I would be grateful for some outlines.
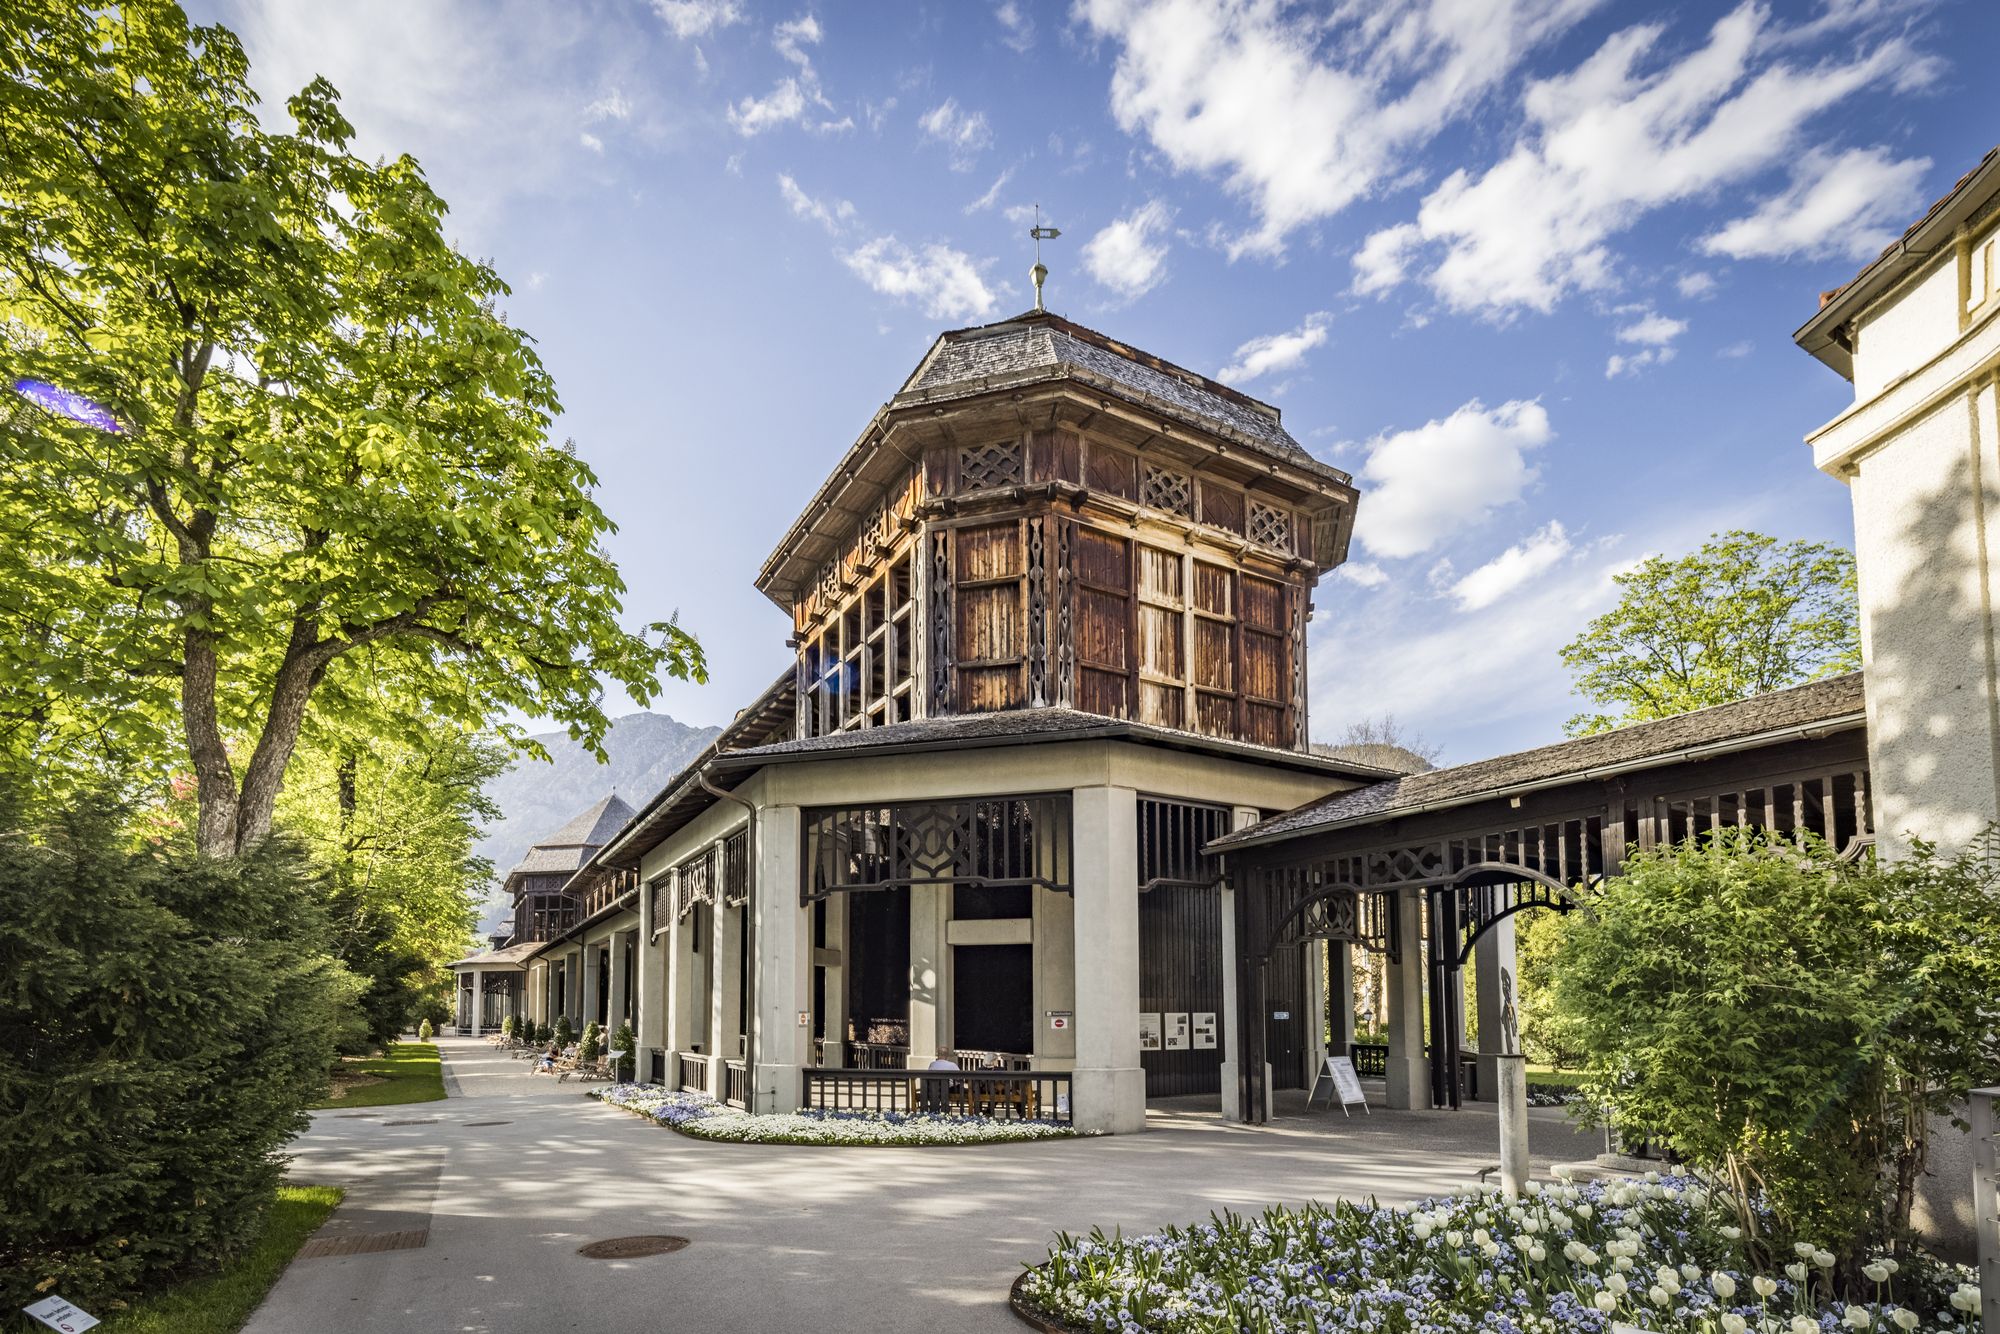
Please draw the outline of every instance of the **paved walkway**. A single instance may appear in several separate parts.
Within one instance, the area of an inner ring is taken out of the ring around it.
[[[1096,1140],[921,1150],[730,1145],[696,1142],[599,1104],[475,1041],[440,1041],[457,1093],[445,1102],[320,1115],[296,1147],[295,1180],[345,1184],[350,1194],[325,1231],[348,1236],[405,1233],[402,1249],[297,1260],[247,1327],[248,1334],[326,1334],[349,1331],[652,1334],[663,1330],[1018,1331],[1003,1296],[1022,1264],[1040,1258],[1055,1230],[1148,1230],[1220,1211],[1338,1196],[1398,1201],[1461,1188],[1498,1157],[1492,1112],[1341,1114],[1322,1110],[1255,1129],[1231,1125],[1182,1101],[1153,1113],[1149,1134]],[[591,1261],[575,1254],[588,1241],[641,1233],[671,1233],[692,1239],[682,1252],[636,1261]],[[1533,1129],[1537,1166],[1590,1156],[1597,1144],[1553,1114],[1537,1114]]]

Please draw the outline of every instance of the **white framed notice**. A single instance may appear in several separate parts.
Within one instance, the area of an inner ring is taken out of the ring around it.
[[[1361,1105],[1365,1114],[1369,1114],[1367,1100],[1350,1057],[1329,1055],[1324,1058],[1323,1069],[1316,1075],[1312,1089],[1309,1093],[1308,1107],[1324,1086],[1327,1090],[1330,1105],[1337,1098],[1344,1114],[1351,1116],[1347,1109],[1354,1105]]]
[[[24,1308],[25,1313],[52,1329],[65,1334],[77,1334],[95,1327],[102,1322],[62,1299],[51,1297]]]
[[[1190,1014],[1185,1012],[1170,1012],[1165,1014],[1164,1047],[1168,1050],[1187,1050],[1190,1045]]]
[[[1216,1048],[1218,1031],[1217,1016],[1216,1012],[1195,1012],[1192,1016],[1192,1048],[1198,1050],[1211,1050]]]
[[[1140,1044],[1142,1051],[1159,1051],[1162,1047],[1162,1014],[1158,1012],[1142,1012],[1139,1016]]]

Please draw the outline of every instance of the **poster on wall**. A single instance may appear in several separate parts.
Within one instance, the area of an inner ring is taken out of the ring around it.
[[[1188,1050],[1190,1043],[1190,1014],[1185,1012],[1165,1013],[1164,1046],[1166,1050]]]
[[[1197,1012],[1192,1015],[1192,1048],[1198,1050],[1210,1050],[1216,1048],[1218,1027],[1216,1012]]]
[[[1162,1015],[1157,1012],[1143,1012],[1139,1015],[1140,1045],[1142,1052],[1161,1050],[1162,1032]]]

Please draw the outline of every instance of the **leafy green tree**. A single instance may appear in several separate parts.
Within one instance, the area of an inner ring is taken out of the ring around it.
[[[1677,558],[1654,556],[1615,577],[1621,600],[1561,650],[1562,660],[1574,675],[1575,691],[1603,711],[1578,714],[1566,724],[1573,736],[1725,703],[1861,667],[1853,553],[1831,545],[1802,541],[1780,543],[1768,536],[1739,530],[1715,535],[1696,552]]]
[[[1554,999],[1588,1051],[1588,1097],[1617,1124],[1666,1139],[1695,1164],[1729,1180],[1752,1246],[1770,1246],[1748,1201],[1761,1196],[1772,1208],[1782,1240],[1801,1237],[1836,1251],[1851,1270],[1864,1245],[1902,1242],[1927,1151],[1924,1130],[1931,1116],[1950,1113],[1966,1091],[2000,1076],[2000,899],[2000,864],[1989,845],[1947,860],[1921,844],[1911,859],[1889,866],[1843,864],[1823,842],[1770,842],[1753,830],[1725,829],[1702,839],[1633,856],[1567,923]]]
[[[325,921],[304,855],[287,839],[273,839],[248,857],[222,862],[193,855],[183,839],[162,844],[134,839],[122,812],[105,802],[84,802],[49,830],[24,827],[0,784],[0,1308],[13,1309],[55,1290],[89,1307],[224,1262],[254,1241],[281,1174],[286,1143],[308,1123],[302,1108],[324,1094],[335,1041],[362,986],[325,949]]]
[[[240,41],[223,27],[193,27],[171,0],[129,0],[101,9],[53,0],[12,0],[0,12],[0,335],[10,375],[86,397],[116,422],[79,421],[46,393],[14,396],[0,415],[0,724],[10,733],[0,757],[34,756],[44,777],[68,754],[74,783],[170,758],[194,774],[201,853],[230,856],[267,836],[287,768],[309,717],[338,721],[361,692],[354,657],[425,714],[473,728],[509,711],[556,718],[593,748],[602,736],[601,677],[647,701],[660,674],[701,678],[700,646],[670,621],[635,635],[620,624],[622,585],[600,542],[612,526],[591,497],[592,472],[548,433],[560,404],[530,340],[501,316],[502,279],[445,242],[442,203],[408,156],[373,164],[353,155],[334,87],[317,78],[286,103],[290,133],[260,123]]]
[[[1554,991],[1568,923],[1573,915],[1539,911],[1516,915],[1518,1008],[1523,1051],[1532,1061],[1563,1070],[1580,1068],[1585,1058],[1585,1048],[1573,1022],[1556,1005]]]

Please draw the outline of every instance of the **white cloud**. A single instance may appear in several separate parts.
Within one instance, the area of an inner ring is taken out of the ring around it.
[[[837,234],[856,217],[856,209],[850,201],[836,199],[825,202],[807,195],[788,174],[779,174],[778,179],[781,195],[795,216],[816,222],[831,234]]]
[[[579,139],[581,146],[590,151],[601,155],[604,151],[603,141],[597,136],[588,132],[580,132]]]
[[[1688,329],[1688,322],[1661,315],[1655,311],[1645,310],[1638,318],[1616,330],[1615,337],[1619,342],[1658,347],[1669,345]]]
[[[1325,343],[1330,316],[1325,312],[1316,312],[1307,316],[1300,326],[1287,332],[1255,337],[1237,347],[1230,363],[1217,373],[1217,379],[1230,383],[1242,384],[1271,373],[1290,370],[1301,364],[1307,352]]]
[[[1931,165],[1930,158],[1897,160],[1885,148],[1853,149],[1836,156],[1815,151],[1799,162],[1790,188],[1766,201],[1752,213],[1729,222],[1700,241],[1701,250],[1735,259],[1792,257],[1865,259],[1879,252],[1923,206],[1922,178]]]
[[[997,294],[986,283],[977,264],[961,251],[934,242],[914,251],[893,236],[879,237],[842,256],[846,266],[878,293],[916,304],[928,317],[959,320],[991,316],[997,304]]]
[[[1364,588],[1378,588],[1388,583],[1389,577],[1376,562],[1350,560],[1337,567],[1336,574],[1339,578]]]
[[[632,104],[618,88],[612,88],[609,92],[590,103],[584,111],[586,123],[592,123],[602,120],[628,121],[632,114]]]
[[[1711,273],[1699,271],[1682,274],[1676,281],[1676,289],[1684,299],[1700,299],[1712,294],[1718,286],[1717,281]]]
[[[741,22],[744,14],[734,0],[652,0],[652,8],[675,36],[682,39],[703,35],[712,30]]]
[[[1560,522],[1551,522],[1452,584],[1448,591],[1461,611],[1475,611],[1490,606],[1556,567],[1573,550],[1570,541]]]
[[[1093,279],[1126,300],[1137,299],[1165,278],[1168,246],[1164,237],[1173,214],[1163,202],[1153,199],[1103,228],[1082,248],[1083,263]]]
[[[1444,418],[1413,429],[1381,435],[1366,444],[1367,457],[1359,471],[1363,497],[1357,514],[1356,537],[1370,553],[1386,559],[1423,553],[1497,509],[1518,499],[1537,475],[1526,455],[1554,437],[1546,411],[1537,401],[1512,400],[1492,409],[1474,399]]]
[[[806,70],[811,71],[811,61],[803,46],[819,44],[823,37],[823,29],[814,15],[806,14],[796,19],[775,25],[773,31],[773,45],[784,58]]]
[[[1746,339],[1731,343],[1717,350],[1716,356],[1732,359],[1739,359],[1747,357],[1754,351],[1754,342]]]
[[[1665,32],[1661,25],[1635,26],[1615,34],[1575,70],[1531,83],[1524,97],[1529,129],[1501,161],[1482,173],[1456,170],[1423,200],[1415,222],[1428,250],[1438,253],[1424,280],[1453,309],[1503,314],[1523,307],[1547,312],[1569,291],[1607,289],[1616,279],[1610,240],[1655,209],[1742,183],[1798,152],[1808,121],[1858,90],[1887,84],[1903,90],[1926,78],[1932,67],[1897,36],[1851,58],[1806,65],[1773,58],[1785,35],[1762,6],[1750,1],[1715,23],[1705,44],[1671,61],[1654,59]]]
[[[984,112],[963,110],[954,97],[948,99],[920,117],[918,124],[924,138],[942,143],[948,148],[954,170],[969,170],[978,154],[992,143],[992,134]]]
[[[1002,39],[1005,44],[1017,52],[1025,52],[1034,46],[1036,29],[1033,21],[1018,0],[1003,0],[994,13],[1004,31]]]
[[[807,101],[797,79],[788,77],[780,81],[765,98],[746,97],[728,109],[729,123],[742,135],[748,137],[800,120],[806,111]]]
[[[1216,4],[1198,0],[1079,0],[1076,13],[1096,33],[1121,45],[1111,89],[1112,111],[1124,130],[1144,134],[1176,169],[1218,175],[1257,212],[1257,227],[1230,242],[1231,253],[1275,254],[1291,231],[1335,213],[1404,172],[1409,154],[1477,105],[1506,80],[1530,51],[1561,33],[1597,6],[1600,0],[1388,0],[1365,6],[1292,6],[1269,0]]]
[[[965,206],[962,211],[967,216],[990,209],[996,202],[1000,192],[1012,178],[1015,169],[1010,167],[1002,172],[983,195]],[[1013,209],[1007,211],[1010,217]]]
[[[1383,295],[1404,280],[1409,262],[1422,243],[1421,232],[1415,224],[1405,223],[1378,230],[1368,236],[1351,260],[1355,273],[1352,289],[1356,295]]]

